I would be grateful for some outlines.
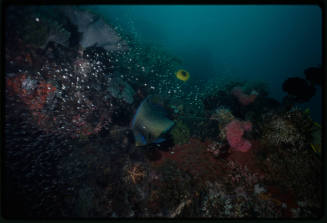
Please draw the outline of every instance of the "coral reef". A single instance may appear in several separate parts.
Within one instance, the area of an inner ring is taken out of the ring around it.
[[[243,91],[248,92],[249,92],[250,95],[252,91],[258,92],[257,93],[258,97],[267,97],[269,93],[268,92],[269,87],[267,82],[260,81],[256,80],[258,81],[251,80],[251,82],[247,82],[244,87],[246,89]]]
[[[21,74],[16,76],[12,78],[7,78],[7,84],[8,88],[13,91],[28,108],[38,124],[45,127],[46,123],[45,120],[48,119],[48,115],[44,114],[42,110],[46,103],[51,103],[52,101],[51,99],[56,90],[56,87],[50,84],[45,82],[41,82],[38,84],[36,84],[36,80],[31,79],[30,77],[25,74]]]
[[[220,177],[224,171],[223,168],[225,164],[223,160],[218,160],[209,152],[207,150],[208,145],[200,141],[199,139],[191,138],[188,143],[180,145],[176,145],[167,152],[161,151],[161,159],[152,162],[151,165],[155,168],[159,167],[163,165],[168,161],[172,161],[181,169],[187,172],[193,176],[197,180],[201,183],[207,180],[212,180],[216,179]]]
[[[221,129],[234,119],[234,117],[230,110],[229,109],[222,106],[220,106],[220,107],[216,109],[214,113],[211,115],[210,119],[215,120],[217,120],[219,123],[220,129]]]
[[[271,121],[267,123],[267,128],[265,128],[264,137],[269,142],[276,145],[280,145],[284,144],[293,146],[294,147],[298,145],[298,143],[301,148],[303,145],[303,141],[301,140],[302,136],[299,133],[296,127],[289,121],[280,117],[275,116],[275,117],[271,119]]]
[[[107,90],[111,96],[115,98],[120,99],[129,104],[132,104],[134,100],[133,95],[134,97],[135,92],[131,86],[126,82],[119,78],[110,78],[108,79]]]
[[[58,22],[46,17],[42,15],[32,14],[28,15],[22,19],[22,24],[21,35],[23,40],[26,44],[30,44],[36,47],[39,47],[43,49],[47,46],[49,42],[54,42],[61,45],[68,47],[69,43],[70,33]]]
[[[268,96],[265,84],[234,81],[221,75],[213,80],[197,81],[196,76],[183,83],[175,74],[182,67],[182,61],[159,46],[147,45],[126,34],[93,13],[74,7],[27,7],[11,6],[6,14],[5,53],[5,103],[4,178],[6,182],[4,186],[4,214],[9,217],[92,217],[114,218],[121,217],[171,217],[264,218],[295,218],[322,217],[322,162],[321,153],[322,127],[311,119],[309,111],[293,107],[300,95],[290,94],[283,104]],[[290,80],[285,84],[287,89],[294,83],[311,86],[320,83],[319,68],[311,68],[305,71],[308,80]],[[139,133],[148,141],[140,149],[134,133]],[[134,124],[139,120],[136,114],[142,114],[139,104],[148,106],[136,128]],[[147,96],[156,94],[161,97]]]
[[[120,72],[129,83],[138,85],[140,93],[153,94],[160,95],[165,98],[182,98],[185,102],[185,95],[180,86],[180,81],[172,75],[181,65],[181,61],[176,57],[168,53],[163,49],[157,46],[140,44],[134,41],[134,47],[132,48],[124,54],[118,55],[116,66]]]
[[[231,94],[235,96],[241,104],[245,106],[250,104],[254,102],[258,94],[257,92],[253,90],[249,95],[244,93],[241,87],[235,87],[231,90]]]
[[[240,186],[235,189],[235,191],[229,191],[223,182],[206,182],[205,192],[206,194],[203,199],[201,203],[201,215],[205,217],[228,218],[241,218],[264,217],[275,218],[283,216],[283,211],[281,207],[272,201],[268,199],[260,199],[261,195],[257,196],[257,195],[253,193],[249,193],[244,191],[244,186]]]
[[[322,137],[322,131],[320,126],[316,126],[313,128],[312,135],[312,143],[310,144],[313,149],[316,153],[321,154],[322,144],[322,140],[321,135]]]
[[[232,149],[243,152],[246,152],[252,147],[251,142],[243,138],[244,132],[253,130],[252,129],[252,123],[250,122],[242,122],[238,120],[234,120],[230,122],[230,123],[226,125],[225,129],[226,133],[226,137]]]
[[[285,113],[277,114],[273,113],[264,115],[263,126],[262,133],[263,131],[263,139],[269,144],[277,146],[282,146],[286,149],[293,151],[303,150],[309,146],[312,139],[311,133],[313,128],[313,123],[308,116],[302,111],[298,109],[294,109]]]
[[[134,184],[138,183],[141,180],[145,177],[144,169],[142,168],[140,164],[137,164],[133,166],[127,170],[128,175],[128,179]]]
[[[307,150],[302,150],[295,152],[285,151],[281,149],[275,149],[270,152],[269,157],[264,163],[264,166],[269,174],[266,178],[268,182],[275,182],[274,184],[289,191],[292,191],[296,196],[294,200],[299,200],[297,201],[306,200],[306,205],[305,209],[310,210],[311,213],[307,213],[307,216],[315,216],[319,215],[319,208],[317,208],[321,203],[321,197],[316,195],[322,191],[320,173],[321,175],[321,160],[313,151],[308,148]],[[301,184],[301,187],[297,186]]]
[[[188,142],[190,138],[190,132],[187,126],[181,121],[177,121],[173,128],[170,131],[170,133],[172,136],[174,144],[184,144]]]
[[[216,158],[222,155],[227,152],[226,147],[226,143],[219,142],[215,141],[215,142],[210,143],[207,148],[207,151],[212,153]]]

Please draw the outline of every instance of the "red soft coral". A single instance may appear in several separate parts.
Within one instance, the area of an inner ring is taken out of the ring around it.
[[[247,105],[254,102],[257,96],[257,92],[256,91],[252,91],[249,95],[244,93],[242,89],[239,87],[234,87],[231,92],[231,94],[235,96],[242,105]]]
[[[244,132],[247,131],[251,131],[252,127],[252,123],[250,122],[242,122],[238,120],[234,120],[232,121],[226,125],[225,130],[226,132],[226,136],[230,146],[237,151],[246,152],[252,147],[251,142],[243,138]]]

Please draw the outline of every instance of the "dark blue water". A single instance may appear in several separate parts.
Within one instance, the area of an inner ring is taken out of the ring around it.
[[[302,5],[275,5],[249,6],[245,5],[237,6],[232,5],[186,6],[181,5],[171,6],[112,6],[98,5],[86,7],[96,12],[108,20],[120,25],[131,32],[142,41],[162,46],[172,53],[182,58],[185,69],[189,70],[194,79],[209,80],[215,76],[226,76],[241,80],[254,81],[258,80],[267,82],[271,96],[278,100],[287,95],[282,90],[281,85],[286,78],[296,76],[304,78],[303,70],[308,67],[322,65],[322,17],[321,10],[318,6]],[[321,89],[317,86],[317,92],[310,102],[300,105],[304,108],[309,107],[313,117],[316,121],[321,122]]]

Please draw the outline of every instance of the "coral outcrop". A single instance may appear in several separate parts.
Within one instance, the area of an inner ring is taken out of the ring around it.
[[[190,132],[187,126],[181,121],[177,121],[173,128],[171,129],[170,133],[172,136],[174,144],[184,144],[188,142],[190,138]]]
[[[234,120],[227,124],[225,128],[226,133],[226,137],[231,148],[237,150],[237,151],[246,152],[252,147],[251,142],[243,138],[244,132],[253,130],[252,129],[252,123],[250,122],[243,122],[238,120]]]
[[[245,94],[242,89],[243,88],[238,87],[234,87],[231,91],[231,94],[235,96],[241,104],[245,106],[250,104],[254,102],[258,94],[257,92],[253,90],[250,94]]]
[[[121,78],[116,77],[114,78],[110,78],[108,79],[107,90],[111,96],[115,98],[120,99],[125,102],[129,104],[132,104],[134,100],[135,91],[133,89],[128,83],[121,79]]]

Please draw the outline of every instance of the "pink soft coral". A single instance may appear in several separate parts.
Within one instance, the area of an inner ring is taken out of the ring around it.
[[[231,94],[235,96],[242,105],[247,105],[254,102],[256,98],[258,93],[256,91],[252,91],[249,95],[244,93],[242,89],[239,87],[234,87],[231,92]]]
[[[226,136],[230,146],[237,151],[246,152],[250,149],[252,145],[251,144],[248,140],[244,139],[243,136],[245,131],[251,131],[252,129],[252,123],[250,122],[242,122],[238,120],[234,120],[232,121],[226,125],[225,130],[226,132]]]

